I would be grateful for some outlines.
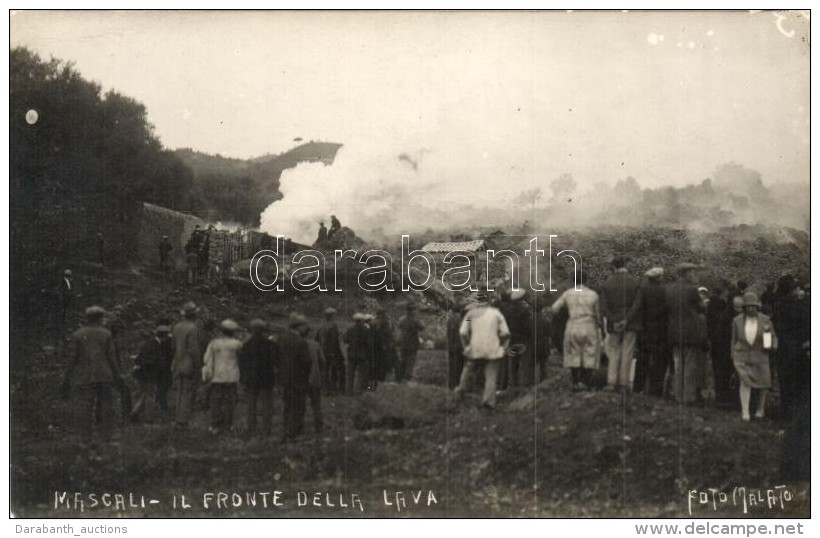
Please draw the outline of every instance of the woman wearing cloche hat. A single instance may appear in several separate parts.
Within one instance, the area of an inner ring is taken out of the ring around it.
[[[765,412],[766,392],[771,386],[771,379],[768,354],[777,348],[777,340],[771,320],[759,311],[761,304],[755,293],[748,292],[743,295],[743,313],[734,318],[732,326],[732,359],[740,381],[739,392],[743,421],[750,421],[750,404],[752,389],[760,391],[754,418],[763,419]]]

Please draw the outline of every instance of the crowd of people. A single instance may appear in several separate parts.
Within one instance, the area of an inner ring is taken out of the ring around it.
[[[172,326],[170,319],[159,319],[150,339],[142,345],[130,374],[138,387],[132,399],[127,373],[121,371],[112,333],[104,324],[105,310],[97,305],[85,310],[85,325],[72,334],[69,365],[63,381],[62,394],[68,399],[73,392],[78,430],[87,433],[112,433],[116,421],[115,402],[119,397],[124,408],[123,415],[133,421],[140,421],[148,407],[154,406],[180,430],[188,429],[197,410],[198,395],[204,394],[209,414],[209,431],[215,434],[238,429],[234,421],[240,393],[246,402],[245,428],[252,433],[271,434],[277,392],[281,392],[283,441],[290,441],[304,433],[307,402],[311,407],[315,434],[323,432],[322,395],[354,395],[377,389],[377,385],[390,377],[397,382],[405,382],[412,377],[423,328],[416,314],[416,304],[408,303],[402,316],[394,327],[383,307],[376,307],[371,314],[364,307],[353,314],[351,326],[342,332],[336,319],[336,310],[331,307],[324,309],[322,322],[314,328],[304,315],[294,312],[288,319],[287,330],[274,332],[266,321],[256,318],[249,323],[248,334],[232,319],[221,320],[212,339],[198,319],[199,309],[192,301],[181,308],[179,321]],[[169,393],[173,387],[174,399],[169,403]]]
[[[753,389],[757,394],[754,418],[765,417],[767,391],[772,388],[772,366],[776,369],[780,398],[780,418],[788,420],[793,414],[797,399],[804,397],[809,377],[810,305],[807,289],[791,275],[785,275],[760,298],[743,281],[710,290],[698,284],[699,266],[689,263],[679,264],[675,281],[663,284],[664,268],[654,267],[645,272],[643,282],[628,273],[626,258],[617,257],[612,261],[613,273],[595,292],[581,280],[578,291],[570,288],[551,306],[554,313],[566,308],[569,316],[564,335],[563,348],[564,366],[571,369],[574,390],[587,389],[591,373],[599,368],[602,348],[607,361],[607,390],[620,391],[627,399],[630,393],[640,392],[659,397],[669,395],[683,405],[702,405],[712,390],[717,406],[724,408],[739,407],[743,421],[751,420],[750,400]],[[706,366],[711,362],[711,373]]]
[[[472,388],[475,377],[482,377],[481,406],[491,410],[507,389],[530,389],[543,379],[554,344],[570,374],[573,392],[597,388],[620,393],[627,404],[633,393],[674,399],[682,405],[702,405],[713,397],[718,407],[739,409],[743,421],[766,416],[767,392],[778,379],[780,418],[788,420],[804,405],[808,394],[810,322],[809,290],[788,274],[759,297],[742,282],[710,290],[698,285],[699,267],[688,262],[677,266],[675,280],[664,283],[665,269],[653,266],[639,279],[629,273],[625,257],[612,260],[612,274],[594,291],[581,271],[578,281],[545,309],[522,290],[480,288],[463,303],[452,302],[446,320],[447,384],[458,401]],[[233,319],[224,319],[211,339],[198,319],[199,308],[191,301],[181,308],[179,322],[160,318],[150,339],[142,346],[130,375],[137,385],[134,399],[119,364],[112,334],[103,324],[104,310],[96,306],[86,309],[86,324],[72,335],[72,349],[63,387],[65,396],[74,388],[81,426],[88,431],[110,428],[114,403],[118,394],[129,419],[139,420],[149,405],[154,405],[180,429],[187,429],[197,408],[197,394],[206,393],[212,433],[235,430],[234,417],[239,394],[247,403],[246,430],[271,435],[276,394],[281,393],[284,441],[303,435],[308,401],[312,411],[315,433],[323,431],[322,395],[355,395],[374,390],[384,380],[403,382],[411,380],[425,329],[411,300],[395,325],[383,306],[358,308],[344,332],[337,323],[337,311],[329,306],[314,328],[303,314],[291,313],[286,331],[276,331],[263,319],[253,319],[245,332]],[[606,383],[596,387],[605,362]],[[65,286],[71,287],[71,273],[65,273]]]

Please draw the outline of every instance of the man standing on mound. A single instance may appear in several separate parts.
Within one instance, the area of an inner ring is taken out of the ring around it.
[[[479,291],[475,296],[475,301],[465,306],[466,313],[459,331],[466,360],[459,385],[455,390],[456,397],[460,399],[469,386],[472,375],[481,368],[484,372],[485,383],[482,399],[482,407],[491,409],[495,407],[496,388],[498,375],[510,336],[510,332],[503,316],[499,310],[488,305],[486,291]]]

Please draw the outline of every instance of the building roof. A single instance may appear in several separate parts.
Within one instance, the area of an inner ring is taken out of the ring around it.
[[[478,240],[460,242],[431,242],[425,245],[421,250],[431,253],[443,253],[461,251],[473,252],[485,250],[486,246],[484,240],[480,239]]]

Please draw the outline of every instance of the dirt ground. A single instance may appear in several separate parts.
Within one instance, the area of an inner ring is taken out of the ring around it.
[[[47,318],[26,319],[13,334],[11,368],[11,512],[22,517],[204,517],[690,517],[807,517],[810,512],[810,484],[781,481],[778,468],[785,432],[772,420],[742,423],[738,412],[719,410],[710,405],[684,408],[671,401],[636,395],[627,406],[618,394],[603,392],[573,392],[557,353],[550,358],[547,376],[534,391],[503,393],[496,411],[479,410],[477,392],[457,403],[446,388],[446,352],[432,349],[421,351],[413,381],[403,384],[387,382],[361,397],[332,396],[323,398],[324,433],[315,435],[309,408],[305,435],[294,443],[281,444],[281,399],[277,400],[274,435],[252,437],[244,431],[244,400],[238,403],[235,433],[208,434],[206,411],[200,410],[190,431],[175,432],[159,409],[149,409],[144,423],[126,423],[112,439],[83,440],[69,428],[73,402],[56,397],[65,366],[64,337]],[[260,315],[276,322],[298,308],[314,320],[327,303],[350,310],[369,298],[307,295],[280,298],[260,293],[229,296],[203,289],[191,291],[148,269],[133,268],[86,279],[76,309],[98,302],[115,314],[112,320],[125,372],[159,316],[174,315],[184,301],[191,299],[204,307],[203,320],[232,316],[241,323]],[[420,311],[430,339],[441,338],[442,313],[426,307]],[[401,294],[380,299],[395,322],[400,312]]]

